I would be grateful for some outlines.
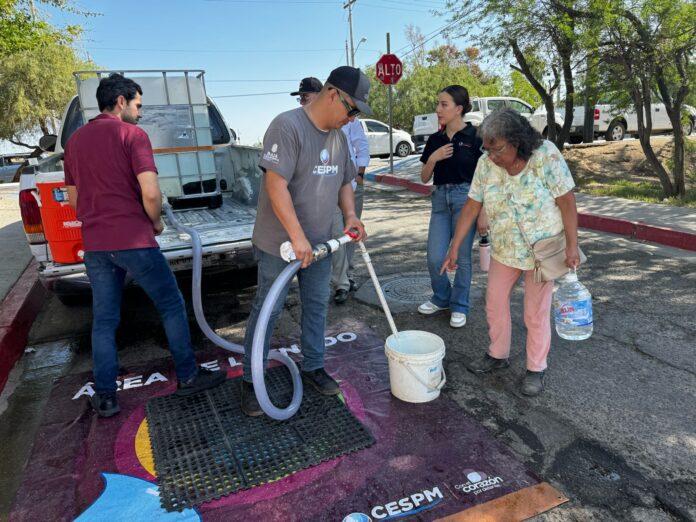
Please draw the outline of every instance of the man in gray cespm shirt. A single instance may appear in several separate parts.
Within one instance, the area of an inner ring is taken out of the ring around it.
[[[357,241],[365,238],[364,226],[355,213],[352,180],[356,175],[346,137],[340,128],[361,113],[372,114],[367,102],[370,81],[359,69],[345,66],[333,70],[320,93],[309,105],[280,114],[273,120],[264,137],[262,158],[259,165],[265,173],[262,183],[252,241],[258,262],[258,288],[247,324],[245,340],[244,375],[242,383],[242,412],[253,417],[263,413],[256,399],[251,381],[250,357],[253,337],[259,313],[270,287],[287,264],[280,256],[280,244],[290,240],[297,259],[302,261],[302,268],[298,273],[302,309],[301,332],[301,349],[303,353],[302,380],[326,395],[339,394],[338,384],[324,369],[324,348],[325,326],[330,290],[331,262],[330,256],[312,264],[312,245],[330,240],[334,211],[338,203],[344,215],[345,231],[353,229],[358,233]],[[282,311],[289,284],[278,299],[267,328],[264,350],[265,360],[274,324]]]

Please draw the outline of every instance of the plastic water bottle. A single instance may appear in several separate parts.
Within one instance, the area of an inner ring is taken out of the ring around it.
[[[483,235],[479,242],[479,249],[480,267],[482,271],[487,272],[490,266],[490,250],[491,246],[487,235]]]
[[[593,316],[591,295],[584,285],[578,281],[577,273],[573,270],[558,280],[558,288],[554,291],[553,302],[553,311],[556,331],[561,338],[568,340],[583,340],[589,338],[593,331]]]

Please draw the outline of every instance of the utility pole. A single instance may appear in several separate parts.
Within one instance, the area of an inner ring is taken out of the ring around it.
[[[389,124],[389,147],[390,153],[389,157],[390,165],[390,174],[393,175],[394,174],[393,167],[393,138],[392,115],[392,85],[391,82],[388,86],[388,102]],[[386,38],[387,54],[391,54],[390,47],[390,33],[386,33]]]
[[[354,49],[353,36],[352,13],[352,5],[358,0],[349,0],[344,4],[343,8],[348,10],[349,31],[350,41],[350,56],[351,60],[350,62],[350,66],[355,67],[354,58]]]
[[[346,59],[346,65],[350,66],[349,52],[348,47],[348,42],[346,39],[345,43]]]

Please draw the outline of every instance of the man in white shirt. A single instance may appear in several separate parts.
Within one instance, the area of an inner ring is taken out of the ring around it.
[[[346,134],[350,148],[351,157],[356,168],[358,175],[353,184],[355,192],[355,206],[356,214],[360,217],[362,213],[364,194],[364,174],[370,160],[368,142],[361,123],[357,118],[342,127],[342,131]],[[334,303],[341,304],[347,302],[349,291],[354,289],[354,284],[348,273],[352,267],[351,260],[356,246],[352,242],[332,255],[332,283],[335,289]],[[344,228],[343,217],[338,207],[334,217],[333,232],[334,237],[341,235]]]

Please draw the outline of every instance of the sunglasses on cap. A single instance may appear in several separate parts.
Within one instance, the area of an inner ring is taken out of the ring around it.
[[[347,112],[347,117],[354,117],[360,114],[361,110],[356,107],[352,106],[346,101],[342,95],[340,90],[336,88],[333,88],[337,93],[340,100]]]

